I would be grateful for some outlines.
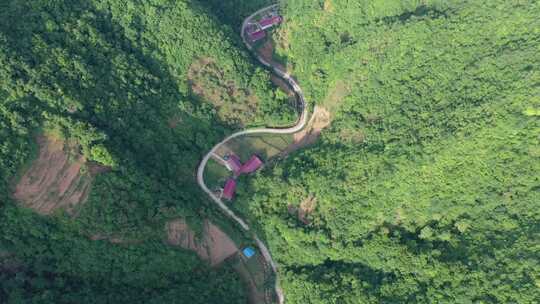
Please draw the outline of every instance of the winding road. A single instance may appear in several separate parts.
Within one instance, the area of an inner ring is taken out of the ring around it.
[[[206,186],[204,179],[204,172],[208,161],[222,145],[235,138],[250,134],[290,134],[295,133],[304,128],[307,122],[308,110],[302,90],[295,80],[287,73],[281,70],[276,66],[268,62],[257,54],[254,53],[259,62],[260,62],[288,83],[295,93],[300,104],[301,112],[299,117],[295,125],[287,128],[261,128],[249,129],[237,132],[230,135],[214,146],[204,157],[199,165],[197,172],[197,181],[199,185],[222,210],[222,211],[238,223],[245,231],[249,231],[250,228],[243,219],[239,217],[217,196]],[[253,238],[266,261],[272,268],[276,276],[275,291],[278,297],[280,304],[284,303],[284,296],[279,284],[277,269],[277,265],[273,260],[269,251],[264,243],[258,238],[256,234],[253,234]],[[249,50],[253,51],[252,45],[245,38],[246,28],[249,23],[255,16],[268,10],[276,9],[279,5],[277,4],[264,8],[252,14],[244,20],[241,30],[241,36],[244,43]]]

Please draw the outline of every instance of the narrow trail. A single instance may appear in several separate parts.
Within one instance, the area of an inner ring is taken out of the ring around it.
[[[292,134],[301,130],[305,127],[308,120],[308,110],[302,90],[295,80],[287,73],[271,63],[268,62],[256,53],[254,53],[259,62],[271,70],[289,84],[295,93],[300,104],[301,112],[299,117],[295,125],[287,128],[261,128],[249,129],[237,132],[230,135],[214,146],[204,157],[199,165],[197,173],[197,181],[199,185],[222,210],[222,211],[234,220],[246,231],[250,231],[250,228],[243,219],[239,217],[217,196],[206,186],[204,179],[204,172],[208,161],[212,156],[222,145],[235,138],[250,134]],[[276,276],[275,290],[280,304],[284,303],[284,295],[279,285],[277,266],[265,244],[261,241],[255,233],[253,233],[253,238],[267,263],[269,263]],[[241,32],[241,36],[244,43],[249,50],[253,51],[252,47],[246,39],[245,34],[246,27],[251,19],[255,16],[265,11],[277,8],[279,4],[275,4],[259,10],[245,19],[242,25]]]

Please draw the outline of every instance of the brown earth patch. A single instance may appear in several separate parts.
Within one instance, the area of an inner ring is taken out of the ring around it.
[[[298,219],[304,223],[305,224],[310,224],[310,220],[308,218],[307,220],[307,215],[311,214],[315,209],[317,201],[316,197],[312,196],[314,195],[309,195],[307,198],[302,201],[298,210]]]
[[[209,262],[213,266],[219,265],[222,262],[229,257],[237,253],[239,249],[233,241],[218,227],[209,221],[205,220],[202,236],[198,238],[195,233],[187,224],[184,219],[177,219],[166,223],[167,240],[169,244],[181,247],[196,252],[200,258]]]
[[[37,140],[39,147],[39,156],[32,162],[31,166],[23,175],[16,185],[12,196],[23,206],[30,208],[43,215],[48,215],[58,209],[66,210],[69,214],[74,215],[76,205],[84,203],[88,196],[93,178],[97,174],[105,171],[103,166],[96,165],[86,166],[86,159],[80,153],[77,145],[67,143],[63,140],[50,136],[39,136]]]
[[[329,126],[331,122],[331,117],[330,112],[324,108],[320,106],[315,106],[314,111],[310,120],[305,128],[301,131],[294,134],[294,142],[285,149],[282,153],[282,155],[286,155],[291,153],[299,149],[315,143],[321,133],[323,129]]]
[[[323,4],[323,10],[330,13],[334,12],[334,8],[333,1],[331,0],[325,0]]]
[[[257,51],[262,58],[273,65],[277,67],[283,71],[288,71],[286,67],[281,63],[276,61],[274,57],[274,45],[272,41],[271,40],[267,40]]]
[[[283,91],[286,93],[290,100],[295,101],[296,101],[296,98],[294,92],[284,80],[272,73],[271,78],[272,83],[273,83]]]
[[[223,121],[232,124],[243,126],[245,122],[253,118],[257,111],[258,97],[248,89],[239,87],[234,81],[228,79],[225,71],[217,65],[217,64],[212,58],[202,58],[191,64],[188,73],[188,80],[192,93],[209,102],[216,107],[218,116]]]
[[[287,207],[288,213],[292,216],[297,216],[298,220],[299,220],[305,224],[308,225],[312,222],[306,217],[314,211],[316,207],[317,201],[316,197],[310,194],[308,197],[301,202],[299,207],[296,206],[290,203]]]
[[[323,101],[323,106],[315,106],[312,116],[306,127],[301,131],[294,134],[294,143],[289,146],[281,155],[286,155],[299,149],[315,143],[324,128],[328,127],[331,122],[331,114],[336,112],[340,102],[351,93],[351,88],[345,81],[337,81],[333,88],[329,92]],[[342,135],[355,142],[361,142],[364,140],[364,136],[362,132],[352,132],[352,131]]]

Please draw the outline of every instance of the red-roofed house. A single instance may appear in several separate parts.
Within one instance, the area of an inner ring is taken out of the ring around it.
[[[250,173],[254,172],[258,169],[263,165],[263,163],[258,156],[254,155],[242,166],[241,171],[241,173]]]
[[[232,200],[232,199],[234,195],[237,184],[235,180],[232,178],[230,178],[226,181],[222,195],[222,197],[228,200]]]
[[[242,164],[239,158],[234,154],[230,154],[227,159],[227,163],[228,167],[232,170],[235,175],[237,175],[241,173],[240,171],[242,166]]]
[[[280,16],[275,16],[271,17],[268,17],[263,19],[259,21],[259,25],[260,25],[262,30],[265,30],[273,26],[282,22],[283,18]]]
[[[264,38],[266,35],[265,31],[264,30],[260,30],[249,34],[249,36],[252,42],[254,42]]]

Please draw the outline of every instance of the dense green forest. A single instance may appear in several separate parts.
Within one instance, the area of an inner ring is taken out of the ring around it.
[[[241,282],[228,265],[218,270],[211,269],[192,254],[173,250],[159,241],[148,241],[140,244],[112,245],[107,241],[92,241],[80,234],[80,226],[70,220],[56,221],[36,217],[31,211],[5,207],[2,209],[1,238],[3,248],[0,252],[0,303],[212,303],[245,303],[245,296]]]
[[[288,303],[538,303],[540,299],[540,116],[540,4],[536,1],[379,1],[300,0],[283,2],[286,23],[275,34],[276,58],[283,58],[304,89],[308,100],[332,111],[332,124],[314,147],[296,153],[247,182],[240,199],[250,207],[245,213],[266,238],[281,268],[282,282]]]
[[[196,224],[203,218],[212,217],[217,212],[206,203],[195,182],[194,172],[199,159],[210,146],[232,130],[245,126],[286,124],[294,119],[294,111],[270,83],[268,74],[256,64],[241,44],[237,30],[222,26],[206,4],[198,1],[126,1],[122,0],[70,1],[30,1],[10,0],[0,4],[0,252],[9,254],[17,267],[2,267],[0,298],[14,303],[36,301],[114,303],[184,302],[189,303],[242,302],[245,296],[238,277],[228,268],[211,270],[192,255],[163,245],[163,222],[174,217],[186,217]],[[36,136],[51,129],[67,140],[76,142],[87,159],[109,168],[109,173],[96,176],[88,201],[77,212],[76,219],[60,213],[46,218],[16,207],[11,196],[11,189],[21,171],[37,154]],[[116,246],[104,241],[89,241],[91,235],[117,236],[127,241],[129,245]]]

